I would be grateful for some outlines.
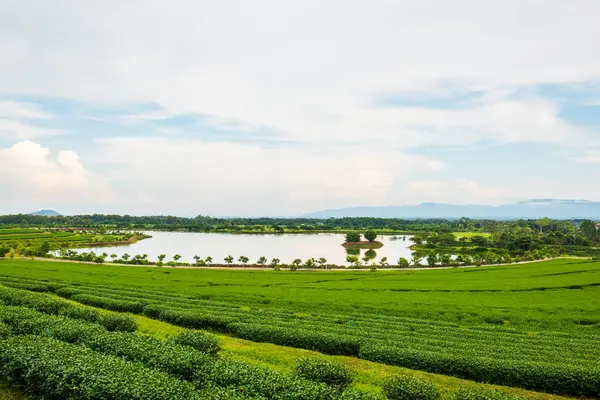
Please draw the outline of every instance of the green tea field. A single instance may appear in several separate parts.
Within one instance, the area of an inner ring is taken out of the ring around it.
[[[27,353],[38,354],[37,361],[50,351],[64,351],[72,362],[87,356],[110,369],[114,360],[99,359],[115,354],[165,374],[151,379],[166,379],[164,385],[204,396],[243,396],[247,398],[377,398],[391,394],[384,381],[390,375],[410,376],[435,386],[443,398],[553,398],[559,396],[600,398],[600,262],[572,259],[504,266],[413,271],[360,271],[314,272],[218,270],[97,265],[62,262],[0,259],[0,299],[4,304],[1,318],[11,347],[24,349],[21,355],[11,353],[4,343],[0,356],[16,369]],[[149,355],[172,342],[163,339],[190,330],[210,331],[221,339],[222,348],[217,368],[212,360],[200,385],[201,371],[190,377],[173,366],[167,368]],[[292,375],[296,359],[307,354],[343,363],[356,377],[349,389],[330,393],[310,379]],[[252,386],[257,374],[267,374],[271,383],[273,370],[290,379],[300,379],[297,394],[277,395]],[[118,333],[131,339],[110,339],[115,333],[98,333],[115,327],[93,313],[108,313],[135,321],[129,332]],[[146,340],[136,356],[114,344]],[[4,378],[27,391],[29,383],[12,381],[9,367],[3,369]],[[228,382],[219,368],[244,369],[245,373],[235,372]],[[70,319],[86,320],[77,324],[81,333],[74,339]],[[33,341],[28,334],[45,332],[43,340]],[[22,323],[27,318],[39,323]],[[63,368],[50,362],[47,367]]]

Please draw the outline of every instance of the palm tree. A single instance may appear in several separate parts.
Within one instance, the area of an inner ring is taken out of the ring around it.
[[[211,256],[207,256],[205,262],[210,265],[211,264],[213,263],[213,258]]]
[[[181,255],[177,254],[176,253],[173,257],[173,259],[175,262],[179,262],[178,261],[181,257]]]

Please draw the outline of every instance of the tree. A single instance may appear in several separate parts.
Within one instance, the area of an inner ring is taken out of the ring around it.
[[[446,266],[450,265],[451,261],[451,256],[448,254],[442,254],[441,256],[440,254],[440,259],[441,265]]]
[[[382,257],[379,262],[379,265],[383,268],[389,265],[388,260],[388,258],[386,257]]]
[[[230,255],[226,257],[225,256],[224,260],[228,265],[232,264],[234,260],[233,256]]]
[[[113,263],[114,261],[118,256],[118,255],[114,253],[110,255],[110,258],[113,259]]]
[[[260,265],[265,265],[267,262],[267,258],[263,256],[262,256],[258,259],[257,264]]]
[[[196,263],[194,264],[199,265],[199,260],[200,262],[201,258],[199,255],[196,255],[192,258],[194,258],[196,262]]]
[[[354,255],[348,255],[346,256],[346,260],[351,266],[353,265],[357,265],[359,262],[359,257]]]
[[[361,233],[351,232],[346,234],[345,239],[346,242],[360,242],[361,240]]]
[[[12,260],[13,259],[18,255],[17,251],[13,248],[11,248],[6,255],[7,256]]]
[[[421,259],[422,258],[416,255],[413,255],[411,259],[411,265],[414,267],[419,267],[421,264],[420,265]]]
[[[327,259],[324,257],[320,257],[318,261],[319,265],[322,267],[326,265],[327,263]]]
[[[401,268],[407,268],[410,266],[409,262],[406,258],[402,257],[401,256],[398,260],[398,267]]]
[[[131,257],[130,254],[126,253],[122,255],[121,259],[126,263],[127,263],[127,262],[130,258]]]
[[[304,263],[304,267],[309,268],[314,268],[315,264],[316,264],[316,260],[313,258],[308,258]]]
[[[377,234],[376,232],[372,230],[367,230],[364,235],[365,239],[366,239],[371,242],[376,240],[375,239],[377,238]]]
[[[249,258],[245,256],[240,256],[238,259],[238,261],[245,265],[246,265],[249,260]]]
[[[209,265],[213,263],[213,258],[211,256],[207,256],[205,262]]]
[[[173,257],[173,260],[176,264],[180,258],[181,260],[181,255],[177,254],[176,253]]]
[[[166,254],[161,254],[158,256],[158,260],[157,264],[158,266],[162,266],[166,257],[167,257]]]
[[[280,260],[279,258],[273,258],[271,261],[270,265],[275,268],[279,268]]]
[[[297,258],[292,261],[292,264],[290,268],[291,271],[295,271],[297,270],[299,265],[302,263],[301,259]]]
[[[427,261],[429,266],[432,267],[436,264],[438,259],[437,254],[432,252],[427,256]]]

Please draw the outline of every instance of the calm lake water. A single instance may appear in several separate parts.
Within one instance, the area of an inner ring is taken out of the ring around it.
[[[259,257],[264,256],[270,260],[278,257],[282,263],[290,263],[297,258],[304,260],[312,257],[316,258],[325,257],[331,264],[346,265],[346,249],[340,245],[344,242],[344,234],[285,234],[277,235],[202,233],[162,232],[147,232],[153,238],[142,240],[132,245],[112,247],[98,247],[90,249],[79,249],[78,251],[93,251],[99,254],[103,252],[120,256],[127,252],[131,255],[140,254],[147,254],[150,261],[156,261],[159,254],[167,254],[166,262],[172,260],[173,255],[178,254],[182,256],[180,261],[193,262],[195,255],[205,258],[210,255],[215,263],[224,263],[223,259],[229,255],[233,256],[237,263],[238,256],[246,256],[250,258],[250,263],[254,263]],[[412,252],[408,247],[413,244],[410,236],[380,236],[376,239],[380,241],[385,245],[380,249],[374,250],[378,255],[372,260],[376,262],[383,257],[387,257],[389,263],[395,263],[400,256],[410,260]],[[361,250],[360,258],[364,256],[366,250]]]

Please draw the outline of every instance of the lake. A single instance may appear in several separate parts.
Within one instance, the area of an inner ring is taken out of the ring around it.
[[[133,245],[110,247],[98,247],[86,249],[75,249],[79,252],[86,251],[93,251],[99,254],[103,252],[120,256],[126,253],[131,255],[140,254],[147,254],[150,261],[156,261],[159,254],[167,254],[166,262],[172,260],[173,255],[178,254],[182,256],[180,261],[193,263],[195,254],[204,259],[210,255],[215,263],[224,263],[223,259],[231,254],[237,262],[239,256],[248,256],[251,263],[255,263],[258,258],[264,255],[269,261],[273,258],[279,258],[282,263],[290,263],[297,258],[303,259],[325,257],[330,264],[346,265],[346,249],[340,245],[344,242],[344,235],[324,233],[318,234],[234,234],[212,233],[162,232],[145,232],[153,238],[139,241]],[[377,262],[383,257],[387,257],[390,264],[396,263],[400,256],[410,260],[412,252],[408,247],[412,245],[411,236],[392,236],[382,235],[376,238],[384,244],[382,248],[374,250],[377,254],[373,261]],[[364,256],[366,250],[361,250],[360,258]]]

